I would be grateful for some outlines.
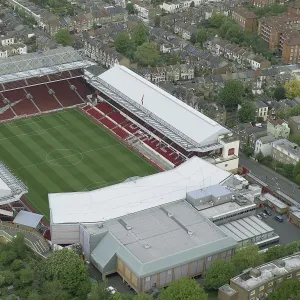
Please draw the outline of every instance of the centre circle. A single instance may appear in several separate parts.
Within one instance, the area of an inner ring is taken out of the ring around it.
[[[83,160],[83,155],[80,151],[73,149],[57,149],[48,153],[46,157],[46,161],[51,164],[53,165],[66,167],[67,166],[73,166],[79,163]]]

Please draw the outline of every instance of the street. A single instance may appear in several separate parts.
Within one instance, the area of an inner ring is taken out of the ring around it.
[[[279,174],[263,165],[245,156],[244,154],[240,153],[239,158],[239,165],[243,166],[249,170],[255,176],[267,184],[270,190],[275,191],[279,189],[284,193],[300,203],[300,187],[296,184],[288,179]]]

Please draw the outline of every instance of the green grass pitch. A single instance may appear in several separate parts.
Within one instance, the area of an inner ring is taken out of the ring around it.
[[[0,125],[0,158],[12,171],[18,177],[27,185],[29,192],[25,198],[35,209],[36,211],[45,215],[45,219],[49,221],[48,193],[61,192],[87,191],[124,181],[127,177],[149,175],[157,172],[156,168],[126,147],[104,129],[77,109],[71,109],[52,114],[34,117]]]

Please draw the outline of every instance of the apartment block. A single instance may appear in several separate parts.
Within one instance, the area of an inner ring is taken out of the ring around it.
[[[256,15],[251,11],[245,7],[241,6],[239,6],[232,12],[232,16],[233,20],[239,24],[243,29],[246,32],[255,32],[257,29],[257,23],[258,21]]]
[[[286,164],[291,164],[295,165],[299,162],[300,158],[300,149],[298,145],[289,141],[286,139],[279,139],[281,140],[274,141],[272,144],[272,155],[273,159],[279,162]]]
[[[293,255],[253,268],[247,269],[241,274],[235,277],[230,280],[230,285],[225,285],[220,288],[219,287],[218,300],[249,300],[264,299],[285,280],[300,280],[300,254],[298,253]]]
[[[300,15],[293,13],[284,13],[276,17],[272,16],[264,18],[259,19],[258,24],[258,33],[268,44],[270,49],[274,49],[279,48],[282,53],[281,61],[286,64],[291,64],[298,63],[300,52],[300,36],[298,31],[300,30]]]

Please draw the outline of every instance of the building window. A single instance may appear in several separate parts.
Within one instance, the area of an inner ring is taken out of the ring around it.
[[[268,283],[268,287],[269,287],[273,286],[273,282],[269,282],[271,283]]]
[[[172,270],[168,270],[167,273],[169,275],[173,274],[172,273]]]
[[[255,290],[254,290],[250,292],[251,297],[252,296],[255,295]]]
[[[150,280],[150,276],[146,277],[146,282],[149,282]]]
[[[277,280],[279,284],[280,283],[283,281],[283,278],[280,278]]]
[[[235,154],[235,150],[236,149],[232,148],[228,150],[228,155],[234,155]]]
[[[260,291],[264,290],[264,286],[262,286],[259,288],[259,292]]]
[[[292,274],[291,274],[287,276],[287,279],[291,279],[292,278]]]

